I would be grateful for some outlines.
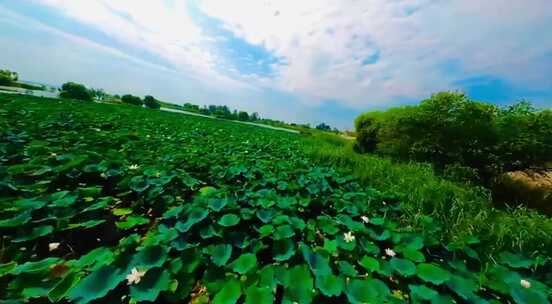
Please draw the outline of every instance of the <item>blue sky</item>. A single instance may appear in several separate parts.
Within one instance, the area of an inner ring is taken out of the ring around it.
[[[18,71],[23,79],[58,85],[66,81],[77,81],[115,93],[149,94],[173,103],[224,104],[243,110],[260,112],[261,116],[288,121],[316,124],[322,122],[341,128],[351,128],[354,117],[361,112],[414,103],[440,90],[461,90],[476,99],[504,105],[526,98],[541,107],[552,107],[552,40],[547,29],[552,27],[552,2],[548,0],[474,1],[446,0],[308,0],[298,1],[246,0],[225,1],[209,0],[169,0],[157,1],[135,0],[27,0],[7,0],[0,2],[0,67]]]

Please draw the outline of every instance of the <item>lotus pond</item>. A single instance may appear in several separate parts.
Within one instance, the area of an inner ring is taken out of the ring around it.
[[[479,240],[474,237],[470,245],[459,248],[439,242],[440,223],[431,217],[421,218],[426,226],[415,229],[400,222],[401,202],[393,193],[383,193],[361,185],[345,171],[312,162],[300,150],[303,140],[300,135],[224,121],[144,109],[131,106],[85,103],[25,96],[0,95],[0,299],[2,303],[47,303],[51,302],[100,303],[127,303],[148,302],[173,303],[547,303],[551,300],[552,270],[549,256],[504,252],[491,259],[478,249]]]

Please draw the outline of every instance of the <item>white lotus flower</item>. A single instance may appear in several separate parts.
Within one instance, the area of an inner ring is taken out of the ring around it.
[[[351,231],[350,231],[346,233],[344,233],[344,238],[346,243],[352,242],[355,238],[355,236],[353,235]]]
[[[126,278],[128,282],[127,284],[129,285],[134,284],[138,284],[143,276],[145,275],[146,271],[139,271],[135,266],[131,271],[131,273],[126,276]]]
[[[529,288],[531,287],[531,283],[528,281],[524,279],[521,279],[520,281],[520,285],[525,288]]]
[[[370,221],[368,217],[366,216],[361,216],[361,220],[366,224],[368,224]]]
[[[387,248],[388,249],[385,249],[386,256],[387,255],[391,257],[393,257],[397,254],[391,249]]]
[[[59,242],[52,242],[54,243],[49,243],[48,248],[49,246],[49,251],[53,251],[57,249],[59,249],[57,248],[61,245],[60,244]]]
[[[136,170],[140,167],[138,166],[140,165],[134,164],[128,167],[130,168],[128,169],[132,170]]]

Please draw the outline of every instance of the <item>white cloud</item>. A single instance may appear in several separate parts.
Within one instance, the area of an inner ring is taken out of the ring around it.
[[[202,81],[209,81],[211,85],[231,89],[257,89],[248,83],[230,78],[217,72],[217,59],[204,44],[210,37],[205,36],[202,31],[192,20],[188,13],[185,1],[164,2],[140,0],[120,0],[116,1],[102,0],[93,1],[83,0],[32,0],[38,3],[52,7],[67,16],[101,31],[105,34],[132,47],[150,52],[169,62],[173,70]]]
[[[438,90],[455,89],[454,83],[463,78],[478,75],[493,75],[531,89],[550,89],[552,82],[548,66],[542,65],[540,58],[552,54],[552,40],[547,35],[546,26],[552,26],[552,0],[451,0],[279,0],[237,0],[231,1],[209,0],[195,0],[203,13],[222,21],[225,28],[251,44],[264,46],[284,63],[271,64],[275,76],[239,75],[239,68],[229,66],[210,46],[228,38],[223,36],[211,36],[193,20],[186,1],[171,0],[161,1],[135,0],[31,0],[37,4],[46,5],[67,16],[94,28],[112,38],[138,50],[145,50],[169,63],[169,67],[148,62],[113,46],[100,45],[81,37],[69,35],[83,45],[88,44],[140,65],[169,73],[173,79],[190,79],[214,90],[213,96],[220,98],[230,95],[228,103],[238,105],[237,98],[255,98],[270,90],[282,91],[291,94],[308,107],[317,105],[324,100],[334,100],[357,109],[362,109],[394,103],[405,98],[420,99]],[[458,63],[461,70],[457,73],[446,72],[439,64],[451,60]],[[379,60],[370,65],[362,65],[362,60],[375,54],[379,54]],[[220,72],[223,68],[237,76],[230,77]]]
[[[363,107],[390,102],[402,97],[421,98],[435,91],[455,88],[453,83],[462,78],[480,74],[492,74],[518,84],[537,89],[551,85],[545,70],[540,63],[539,57],[552,50],[552,39],[546,39],[545,24],[552,26],[552,2],[545,0],[480,1],[476,0],[438,1],[425,0],[401,1],[372,0],[368,1],[342,0],[265,1],[249,0],[227,2],[204,0],[201,6],[206,13],[223,21],[228,29],[253,44],[263,45],[287,61],[287,65],[279,66],[275,86],[280,89],[302,95],[304,100],[315,102],[324,99],[338,99],[353,107]],[[458,74],[444,72],[438,65],[447,60],[456,60],[465,71]],[[380,52],[380,60],[373,65],[361,66],[361,61],[376,50]]]

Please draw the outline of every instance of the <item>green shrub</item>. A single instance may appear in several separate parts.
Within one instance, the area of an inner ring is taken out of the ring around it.
[[[128,94],[127,95],[123,95],[120,100],[124,103],[138,106],[142,106],[143,104],[143,102],[140,97],[135,96]]]
[[[543,165],[552,158],[552,114],[548,111],[538,111],[525,101],[501,110],[493,105],[472,100],[462,93],[442,92],[433,95],[416,106],[391,109],[384,112],[371,112],[360,115],[355,122],[357,135],[356,150],[362,152],[374,152],[403,160],[413,160],[432,163],[440,171],[452,164],[457,164],[474,169],[474,173],[485,185],[489,185],[493,178],[503,172]]]
[[[154,109],[158,109],[162,106],[161,105],[153,96],[148,96],[150,95],[146,96],[145,95],[144,101],[144,105],[148,108]]]
[[[15,72],[14,72],[7,70],[0,70],[0,85],[4,85],[8,86],[18,81],[18,74]]]
[[[92,101],[92,95],[90,92],[84,85],[72,82],[67,82],[62,85],[59,95],[62,98],[73,99],[87,101]]]

